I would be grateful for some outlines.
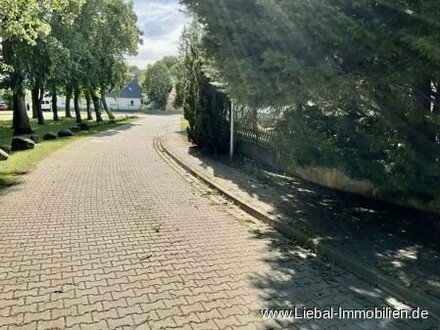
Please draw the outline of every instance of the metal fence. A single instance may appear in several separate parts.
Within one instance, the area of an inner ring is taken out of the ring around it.
[[[239,139],[247,142],[256,144],[263,147],[271,149],[276,149],[276,135],[274,130],[272,129],[246,127],[239,124],[237,128],[237,135]]]
[[[276,135],[275,127],[276,119],[276,115],[280,113],[268,108],[262,109],[253,109],[248,107],[238,106],[235,112],[236,116],[235,120],[237,124],[236,129],[237,138],[243,141],[257,145],[268,149],[277,150]]]

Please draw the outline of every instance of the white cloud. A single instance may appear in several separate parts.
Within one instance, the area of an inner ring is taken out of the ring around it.
[[[178,51],[179,38],[184,25],[190,21],[190,17],[186,14],[182,12],[177,0],[134,0],[134,8],[138,17],[138,25],[144,33],[143,39],[144,43],[139,48],[139,54],[134,57],[127,57],[128,63],[143,68],[166,55],[177,55]]]

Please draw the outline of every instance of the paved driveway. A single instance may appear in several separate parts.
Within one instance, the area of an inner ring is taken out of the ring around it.
[[[342,269],[322,262],[224,201],[194,179],[172,169],[158,154],[153,146],[154,137],[162,131],[179,127],[179,116],[148,116],[136,124],[78,141],[59,151],[43,162],[18,185],[0,196],[0,329],[202,329],[268,329],[282,326],[274,321],[262,321],[258,314],[260,308],[301,306],[322,308],[332,306],[364,308],[384,305],[387,300],[391,305],[400,306],[397,301]],[[382,320],[299,320],[280,324],[293,329],[423,329],[434,328],[432,322],[418,322]]]

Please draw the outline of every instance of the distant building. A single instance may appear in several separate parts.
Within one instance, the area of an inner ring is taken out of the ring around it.
[[[136,78],[135,78],[125,87],[122,90],[106,93],[105,97],[108,105],[111,110],[132,111],[136,111],[141,110],[143,104],[147,104],[148,100],[144,94],[142,94],[142,90]],[[42,99],[42,111],[52,111],[52,97],[48,94]],[[57,98],[57,106],[60,111],[64,110],[66,105],[66,99],[65,95],[59,94]],[[86,100],[82,97],[79,103],[82,110],[86,110]],[[30,95],[26,95],[27,103],[29,103],[31,107],[32,103]],[[74,109],[73,99],[71,99],[70,106],[72,112]],[[93,111],[93,102],[91,105]]]
[[[106,100],[109,107],[113,110],[121,110],[125,111],[130,110],[136,111],[141,109],[143,103],[144,97],[142,93],[142,89],[137,79],[133,79],[129,84],[120,91],[112,92],[106,94]]]

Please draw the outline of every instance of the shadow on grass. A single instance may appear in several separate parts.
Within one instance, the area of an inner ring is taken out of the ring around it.
[[[116,123],[107,123],[101,126],[94,127],[90,129],[77,132],[73,137],[59,138],[55,140],[45,141],[38,143],[34,149],[23,151],[12,152],[8,160],[0,163],[0,190],[17,185],[21,182],[22,176],[27,173],[35,166],[45,158],[59,149],[79,138],[96,136],[101,137],[114,135],[132,128],[135,125],[129,121],[120,121]],[[63,123],[51,123],[41,127],[38,133],[53,131],[54,125],[58,129],[67,128],[72,126],[72,120],[68,119]],[[10,135],[7,140],[12,139]]]
[[[21,176],[27,173],[28,172],[17,172],[13,173],[7,172],[9,173],[4,172],[0,172],[0,189],[4,188],[8,188],[18,184],[20,183],[20,176]]]

